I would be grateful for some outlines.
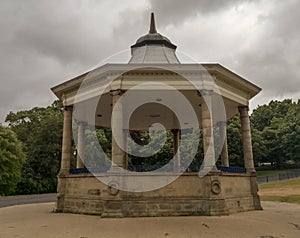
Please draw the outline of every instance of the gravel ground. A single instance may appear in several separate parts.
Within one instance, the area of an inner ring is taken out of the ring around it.
[[[0,208],[0,238],[20,237],[27,238],[35,237],[40,238],[102,238],[107,237],[116,238],[120,237],[125,238],[132,238],[139,237],[143,238],[152,237],[164,237],[171,238],[180,237],[197,238],[201,237],[210,238],[223,237],[238,238],[300,238],[300,205],[294,204],[271,202],[263,202],[264,211],[253,211],[226,216],[210,217],[166,217],[144,218],[123,218],[119,219],[105,218],[101,218],[97,216],[92,216],[72,214],[63,214],[51,213],[54,203],[22,205]]]

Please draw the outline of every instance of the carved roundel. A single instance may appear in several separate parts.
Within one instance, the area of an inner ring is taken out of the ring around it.
[[[109,182],[108,187],[108,193],[111,195],[117,195],[119,192],[119,186],[118,182],[114,181],[110,181],[112,182]]]
[[[219,194],[221,191],[221,185],[219,181],[217,180],[213,180],[211,183],[211,191],[215,194]]]

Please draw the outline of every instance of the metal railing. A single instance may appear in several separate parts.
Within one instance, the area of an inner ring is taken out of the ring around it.
[[[102,166],[104,167],[88,168],[71,168],[70,170],[70,174],[79,174],[100,173],[106,173],[110,168],[110,166]],[[147,172],[154,171],[163,167],[165,165],[158,164],[154,164],[156,165],[128,165],[128,169],[129,171],[140,172]],[[217,169],[223,172],[228,173],[238,173],[243,174],[241,173],[246,173],[246,169],[241,167],[231,167],[217,166]],[[187,168],[181,168],[180,171],[191,172],[197,172],[200,170],[200,166],[196,165],[192,165],[194,166],[190,166]],[[174,170],[173,166],[166,166],[162,169],[158,171],[162,172],[173,172]]]
[[[283,180],[286,180],[294,178],[299,178],[300,176],[300,170],[295,170],[297,171],[293,171],[284,173],[280,173],[276,175],[268,176],[261,176],[257,177],[257,179],[258,183],[262,183],[275,182]]]
[[[71,168],[70,170],[70,174],[81,174],[98,173],[106,173],[109,169],[111,167],[105,166],[101,167],[91,168]]]

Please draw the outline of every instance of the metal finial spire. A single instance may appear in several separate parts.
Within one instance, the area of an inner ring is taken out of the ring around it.
[[[150,28],[149,32],[150,34],[153,33],[157,33],[157,31],[155,25],[155,21],[154,14],[152,11],[151,15]]]

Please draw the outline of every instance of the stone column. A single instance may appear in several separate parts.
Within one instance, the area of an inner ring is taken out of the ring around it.
[[[205,157],[203,168],[209,168],[215,171],[216,169],[214,165],[215,163],[215,157],[214,140],[214,136],[213,123],[211,114],[212,110],[212,94],[213,92],[209,90],[203,90],[202,92],[201,90],[202,100],[201,106],[202,118],[202,127],[203,141],[204,159]]]
[[[84,122],[78,122],[78,133],[77,150],[77,163],[76,168],[84,168],[84,162],[83,164],[84,158],[85,140],[85,131],[86,123]]]
[[[70,106],[66,106],[65,108],[64,106],[64,120],[63,129],[62,148],[62,154],[61,163],[60,174],[63,175],[69,174],[71,157],[72,157],[72,109],[74,109]]]
[[[248,107],[246,106],[243,106],[239,107],[239,108],[241,124],[242,139],[244,158],[244,165],[247,170],[247,172],[255,172],[255,170],[253,158],[252,147],[251,136],[250,121],[248,113]]]
[[[123,146],[124,149],[125,142],[124,138],[123,117],[123,111],[122,106],[118,109],[120,110],[115,110],[114,107],[119,99],[121,98],[121,90],[115,90],[110,92],[110,94],[112,97],[112,107],[114,111],[114,115],[112,115],[112,131],[116,133],[114,134],[113,132],[112,137],[112,166],[111,170],[117,169],[118,167],[125,168],[126,166],[126,154],[119,146],[115,139],[116,136]]]
[[[179,129],[174,129],[172,130],[173,136],[173,156],[175,156],[174,161],[174,170],[175,172],[179,172],[180,170],[181,163],[180,162],[180,158],[179,145],[180,133]]]
[[[227,138],[227,122],[225,121],[221,122],[219,122],[219,127],[221,143],[223,143],[221,153],[221,165],[227,167],[229,167],[228,149]]]

